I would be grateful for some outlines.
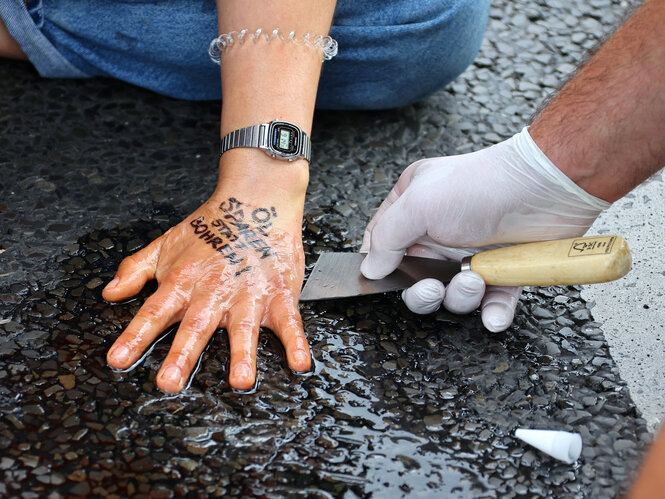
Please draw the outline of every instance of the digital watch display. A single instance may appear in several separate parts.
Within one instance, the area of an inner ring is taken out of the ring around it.
[[[271,131],[270,136],[272,137],[271,146],[278,151],[284,154],[293,155],[298,152],[299,142],[299,130],[293,125],[283,122],[273,122],[271,125]]]
[[[220,156],[229,149],[241,147],[253,147],[262,149],[272,157],[292,161],[299,158],[303,158],[309,161],[311,154],[311,142],[308,136],[295,124],[277,120],[271,122],[238,129],[226,135],[220,143]]]

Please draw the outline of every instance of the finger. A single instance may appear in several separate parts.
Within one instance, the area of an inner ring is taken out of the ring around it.
[[[304,372],[311,369],[311,355],[308,343],[304,331],[302,320],[296,304],[290,296],[288,297],[278,297],[273,300],[270,305],[270,327],[280,340],[284,347],[286,352],[288,365],[292,369],[299,372]]]
[[[482,314],[481,314],[483,323],[488,330],[492,332],[500,332],[505,330],[511,325],[522,288],[518,287],[488,286],[484,297],[481,304]]]
[[[119,266],[114,279],[106,286],[102,292],[103,298],[112,302],[121,301],[136,295],[143,287],[147,281],[154,278],[157,264],[162,245],[164,240],[163,236],[151,242],[148,246],[122,260]]]
[[[255,301],[246,300],[234,306],[229,312],[229,317],[227,327],[230,349],[230,361],[229,384],[234,388],[241,390],[248,390],[254,386],[256,379],[256,357],[261,316],[260,308]]]
[[[185,313],[168,354],[164,361],[156,378],[157,387],[166,392],[175,393],[180,391],[186,383],[210,339],[218,326],[221,315],[218,308],[214,306],[213,300],[194,302]]]
[[[417,243],[410,246],[407,250],[407,255],[412,256],[429,258],[442,260],[457,261],[461,261],[464,257],[472,255],[478,251],[473,251],[466,248],[455,248],[443,246],[433,242],[430,245]]]
[[[410,184],[420,165],[424,164],[425,160],[420,160],[409,165],[400,176],[398,180],[378,209],[368,224],[365,230],[361,247],[360,252],[365,253],[369,252],[371,245],[371,233],[377,221],[381,218],[383,214],[402,194]]]
[[[410,256],[429,258],[436,259],[448,259],[441,256],[440,252],[426,245],[420,244],[415,244],[410,246],[407,250],[406,254]]]
[[[156,338],[168,327],[181,319],[184,306],[183,299],[168,286],[160,286],[156,292],[148,298],[122,334],[116,340],[107,355],[107,362],[109,366],[118,369],[126,369],[133,365]]]
[[[395,187],[393,187],[376,212],[368,224],[364,232],[362,244],[360,250],[361,253],[366,253],[369,251],[371,242],[371,233],[374,226],[378,220],[383,214],[399,197]]]
[[[371,243],[369,252],[361,265],[361,271],[366,278],[373,279],[383,278],[397,268],[403,257],[405,250],[426,232],[425,226],[415,222],[418,218],[402,196],[388,208],[374,226],[371,233]]]
[[[465,271],[455,275],[448,285],[443,303],[445,308],[453,313],[460,314],[466,314],[471,312],[479,307],[485,293],[486,287],[483,278],[475,272],[469,271]]]
[[[446,293],[445,285],[436,279],[428,278],[420,281],[404,291],[402,294],[402,298],[409,309],[413,312],[419,314],[428,314],[437,310],[440,306]]]

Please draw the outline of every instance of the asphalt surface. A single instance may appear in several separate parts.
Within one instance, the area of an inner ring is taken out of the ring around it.
[[[425,318],[408,313],[396,294],[301,307],[316,364],[312,373],[299,377],[284,367],[280,348],[267,332],[261,336],[258,386],[252,393],[236,394],[225,384],[228,347],[223,333],[216,335],[187,391],[171,398],[154,390],[154,377],[170,340],[161,341],[134,372],[113,374],[104,364],[104,353],[152,289],[148,289],[135,301],[114,306],[104,303],[99,292],[119,262],[195,209],[214,189],[219,103],[179,102],[115,81],[42,81],[26,63],[0,63],[0,232],[0,380],[0,495],[30,496],[113,493],[120,495],[282,495],[326,497],[391,496],[511,497],[521,495],[560,497],[614,497],[627,490],[664,410],[661,288],[662,266],[656,241],[664,204],[660,177],[611,207],[591,232],[619,232],[633,249],[634,271],[618,283],[580,288],[559,287],[525,290],[514,325],[505,333],[488,336],[476,314],[461,318],[441,312]],[[586,2],[494,1],[487,35],[475,64],[447,88],[415,106],[385,112],[317,113],[313,138],[315,153],[305,213],[304,239],[309,269],[320,251],[357,249],[367,221],[406,165],[424,157],[469,152],[507,138],[522,127],[540,103],[572,72],[581,55],[614,27],[627,7],[625,2],[601,0]],[[511,433],[519,426],[578,431],[585,443],[581,460],[568,467],[516,442]]]

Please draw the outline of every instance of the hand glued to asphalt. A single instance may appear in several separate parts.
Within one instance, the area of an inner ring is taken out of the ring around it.
[[[260,327],[267,327],[275,333],[285,347],[289,367],[296,371],[308,371],[311,366],[311,357],[298,308],[298,299],[304,274],[304,256],[301,238],[301,214],[272,204],[255,203],[227,195],[215,195],[187,218],[141,250],[122,261],[114,278],[103,291],[103,298],[112,302],[125,300],[137,294],[149,279],[157,279],[158,290],[147,299],[137,314],[112,346],[107,356],[108,365],[117,369],[127,369],[139,360],[144,352],[163,331],[175,323],[180,323],[174,340],[156,378],[157,387],[167,392],[178,392],[183,388],[205,347],[216,330],[223,327],[228,331],[230,348],[229,384],[236,389],[245,390],[253,387],[256,379],[256,354]]]

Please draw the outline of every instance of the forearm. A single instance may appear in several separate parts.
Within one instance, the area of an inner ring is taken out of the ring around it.
[[[637,479],[629,495],[629,499],[640,499],[657,497],[662,496],[663,490],[665,490],[665,477],[663,473],[663,469],[665,465],[665,426],[663,426],[650,448]]]
[[[310,135],[315,101],[323,55],[319,50],[291,42],[273,41],[269,43],[262,39],[256,42],[246,41],[243,45],[235,44],[223,53],[221,63],[222,95],[221,136],[239,128],[279,119],[295,123]],[[286,37],[292,30],[300,40],[305,34],[324,35],[329,31],[335,4],[335,0],[261,0],[218,0],[219,26],[220,34],[247,29],[252,32],[259,28],[269,32],[278,27]],[[276,188],[303,199],[308,177],[308,162],[302,159],[289,163],[271,158],[261,151],[250,149],[231,149],[224,154],[220,163],[220,181],[232,179],[236,183],[258,190]]]
[[[562,90],[535,120],[530,129],[531,136],[547,156],[569,177],[588,192],[607,201],[615,201],[665,165],[665,20],[665,0],[647,0],[636,12]]]

